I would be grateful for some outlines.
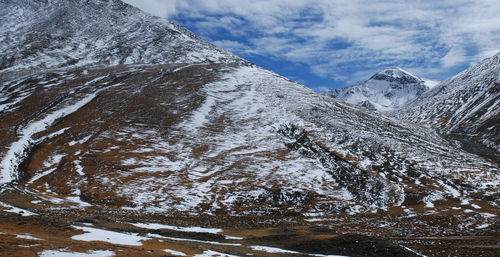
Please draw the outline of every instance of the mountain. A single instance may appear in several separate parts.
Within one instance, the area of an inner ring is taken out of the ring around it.
[[[437,82],[429,80],[424,80],[398,67],[389,67],[375,74],[363,83],[333,90],[324,93],[327,95],[334,98],[353,104],[371,109],[375,109],[379,111],[389,111],[401,108],[436,85]]]
[[[0,251],[20,255],[38,254],[46,256],[68,253],[164,256],[166,251],[172,255],[223,256],[253,254],[259,256],[325,256],[333,254],[356,256],[418,256],[404,246],[435,255],[452,253],[465,256],[482,252],[494,252],[495,248],[487,247],[498,231],[497,223],[500,174],[498,164],[454,145],[433,129],[387,116],[322,95],[209,44],[174,23],[155,18],[117,0],[0,1],[2,28],[2,67],[0,71],[0,213]],[[134,55],[134,49],[144,49],[144,54]],[[75,48],[81,42],[99,42]]]
[[[494,56],[486,59],[455,76],[445,81],[435,88],[423,94],[402,110],[395,112],[395,116],[414,122],[423,123],[439,129],[443,133],[453,137],[471,151],[483,154],[493,159],[500,160],[500,52]]]
[[[204,41],[178,24],[146,14],[119,1],[86,1],[76,0],[60,1],[38,0],[18,0],[14,1],[1,1],[3,8],[0,12],[2,25],[0,29],[0,50],[3,54],[0,58],[0,69],[5,70],[51,68],[90,65],[98,65],[103,66],[124,64],[143,63],[153,64],[160,63],[225,62],[234,62],[241,59],[226,51],[216,47]],[[94,13],[82,13],[81,10],[94,9]]]

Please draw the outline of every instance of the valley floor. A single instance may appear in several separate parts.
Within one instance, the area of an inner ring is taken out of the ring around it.
[[[29,211],[15,207],[16,202],[22,206],[26,203],[26,196],[10,192],[3,195],[9,197],[11,204],[0,203],[0,256],[230,256],[429,256],[496,256],[500,247],[499,223],[475,231],[459,230],[454,223],[468,218],[454,215],[430,215],[406,217],[384,213],[360,216],[343,215],[329,218],[277,217],[248,216],[244,217],[204,215],[187,217],[182,215],[168,216],[156,213],[127,212],[93,207],[84,209],[42,209]]]

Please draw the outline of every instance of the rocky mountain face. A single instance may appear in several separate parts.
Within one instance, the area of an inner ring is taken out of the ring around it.
[[[439,129],[442,133],[450,135],[469,150],[483,154],[495,160],[500,161],[500,52],[494,56],[485,60],[442,83],[437,87],[416,99],[405,108],[394,113],[398,117],[414,122],[423,123]]]
[[[389,67],[375,74],[368,80],[360,84],[337,89],[331,91],[325,92],[326,95],[356,105],[384,112],[399,109],[436,85],[438,82],[422,79],[398,67]]]
[[[39,236],[42,240],[34,251],[49,254],[69,246],[74,251],[106,250],[116,254],[133,255],[139,250],[158,257],[167,248],[197,256],[231,256],[251,253],[260,256],[325,256],[332,254],[365,256],[417,256],[400,244],[431,253],[443,252],[441,244],[418,237],[433,235],[469,236],[464,244],[490,239],[469,237],[478,233],[493,237],[497,231],[500,200],[498,164],[462,149],[432,129],[347,104],[317,93],[239,58],[202,40],[178,25],[150,16],[116,0],[40,1],[0,1],[2,28],[0,87],[0,200],[1,224],[9,229],[0,233],[1,242],[19,242],[19,234],[26,222],[33,228],[30,236]],[[388,73],[374,76],[376,81],[385,81],[391,77],[399,83],[421,84],[418,80]],[[5,243],[0,250],[15,252],[25,248]],[[99,234],[116,233],[101,240],[84,235],[95,232]],[[377,235],[377,239],[348,235],[343,233],[365,233]],[[31,218],[8,216],[8,212],[29,214]],[[58,239],[49,244],[42,241],[45,237]],[[105,241],[115,237],[128,239],[123,241]],[[459,248],[459,255],[471,253]],[[268,229],[282,225],[288,229]],[[98,246],[84,240],[101,242]],[[218,227],[210,230],[198,227]]]

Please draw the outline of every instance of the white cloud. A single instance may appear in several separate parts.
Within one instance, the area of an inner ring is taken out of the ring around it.
[[[441,62],[444,68],[449,68],[454,66],[467,60],[464,50],[459,48],[452,48],[441,60]]]
[[[500,33],[500,3],[496,0],[444,0],[440,1],[428,0],[415,1],[379,0],[246,0],[124,0],[153,14],[171,18],[182,17],[191,21],[190,27],[207,37],[221,29],[235,37],[245,37],[245,43],[227,39],[216,41],[218,45],[240,54],[256,54],[305,64],[309,66],[311,71],[321,76],[340,79],[355,80],[356,73],[350,75],[345,72],[346,67],[358,67],[369,71],[379,69],[386,65],[401,65],[408,69],[419,70],[421,76],[432,78],[438,74],[458,66],[476,62],[499,51]]]

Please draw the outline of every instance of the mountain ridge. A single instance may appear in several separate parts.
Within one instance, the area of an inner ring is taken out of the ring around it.
[[[438,86],[420,96],[412,102],[404,109],[394,112],[394,115],[400,118],[434,127],[445,134],[458,136],[456,138],[467,136],[471,142],[479,142],[487,148],[480,147],[474,152],[481,152],[481,148],[485,151],[489,148],[497,152],[492,154],[488,154],[492,159],[500,160],[500,136],[498,124],[500,113],[500,81],[499,77],[500,71],[500,53],[497,54],[484,60],[449,79],[443,82]]]

